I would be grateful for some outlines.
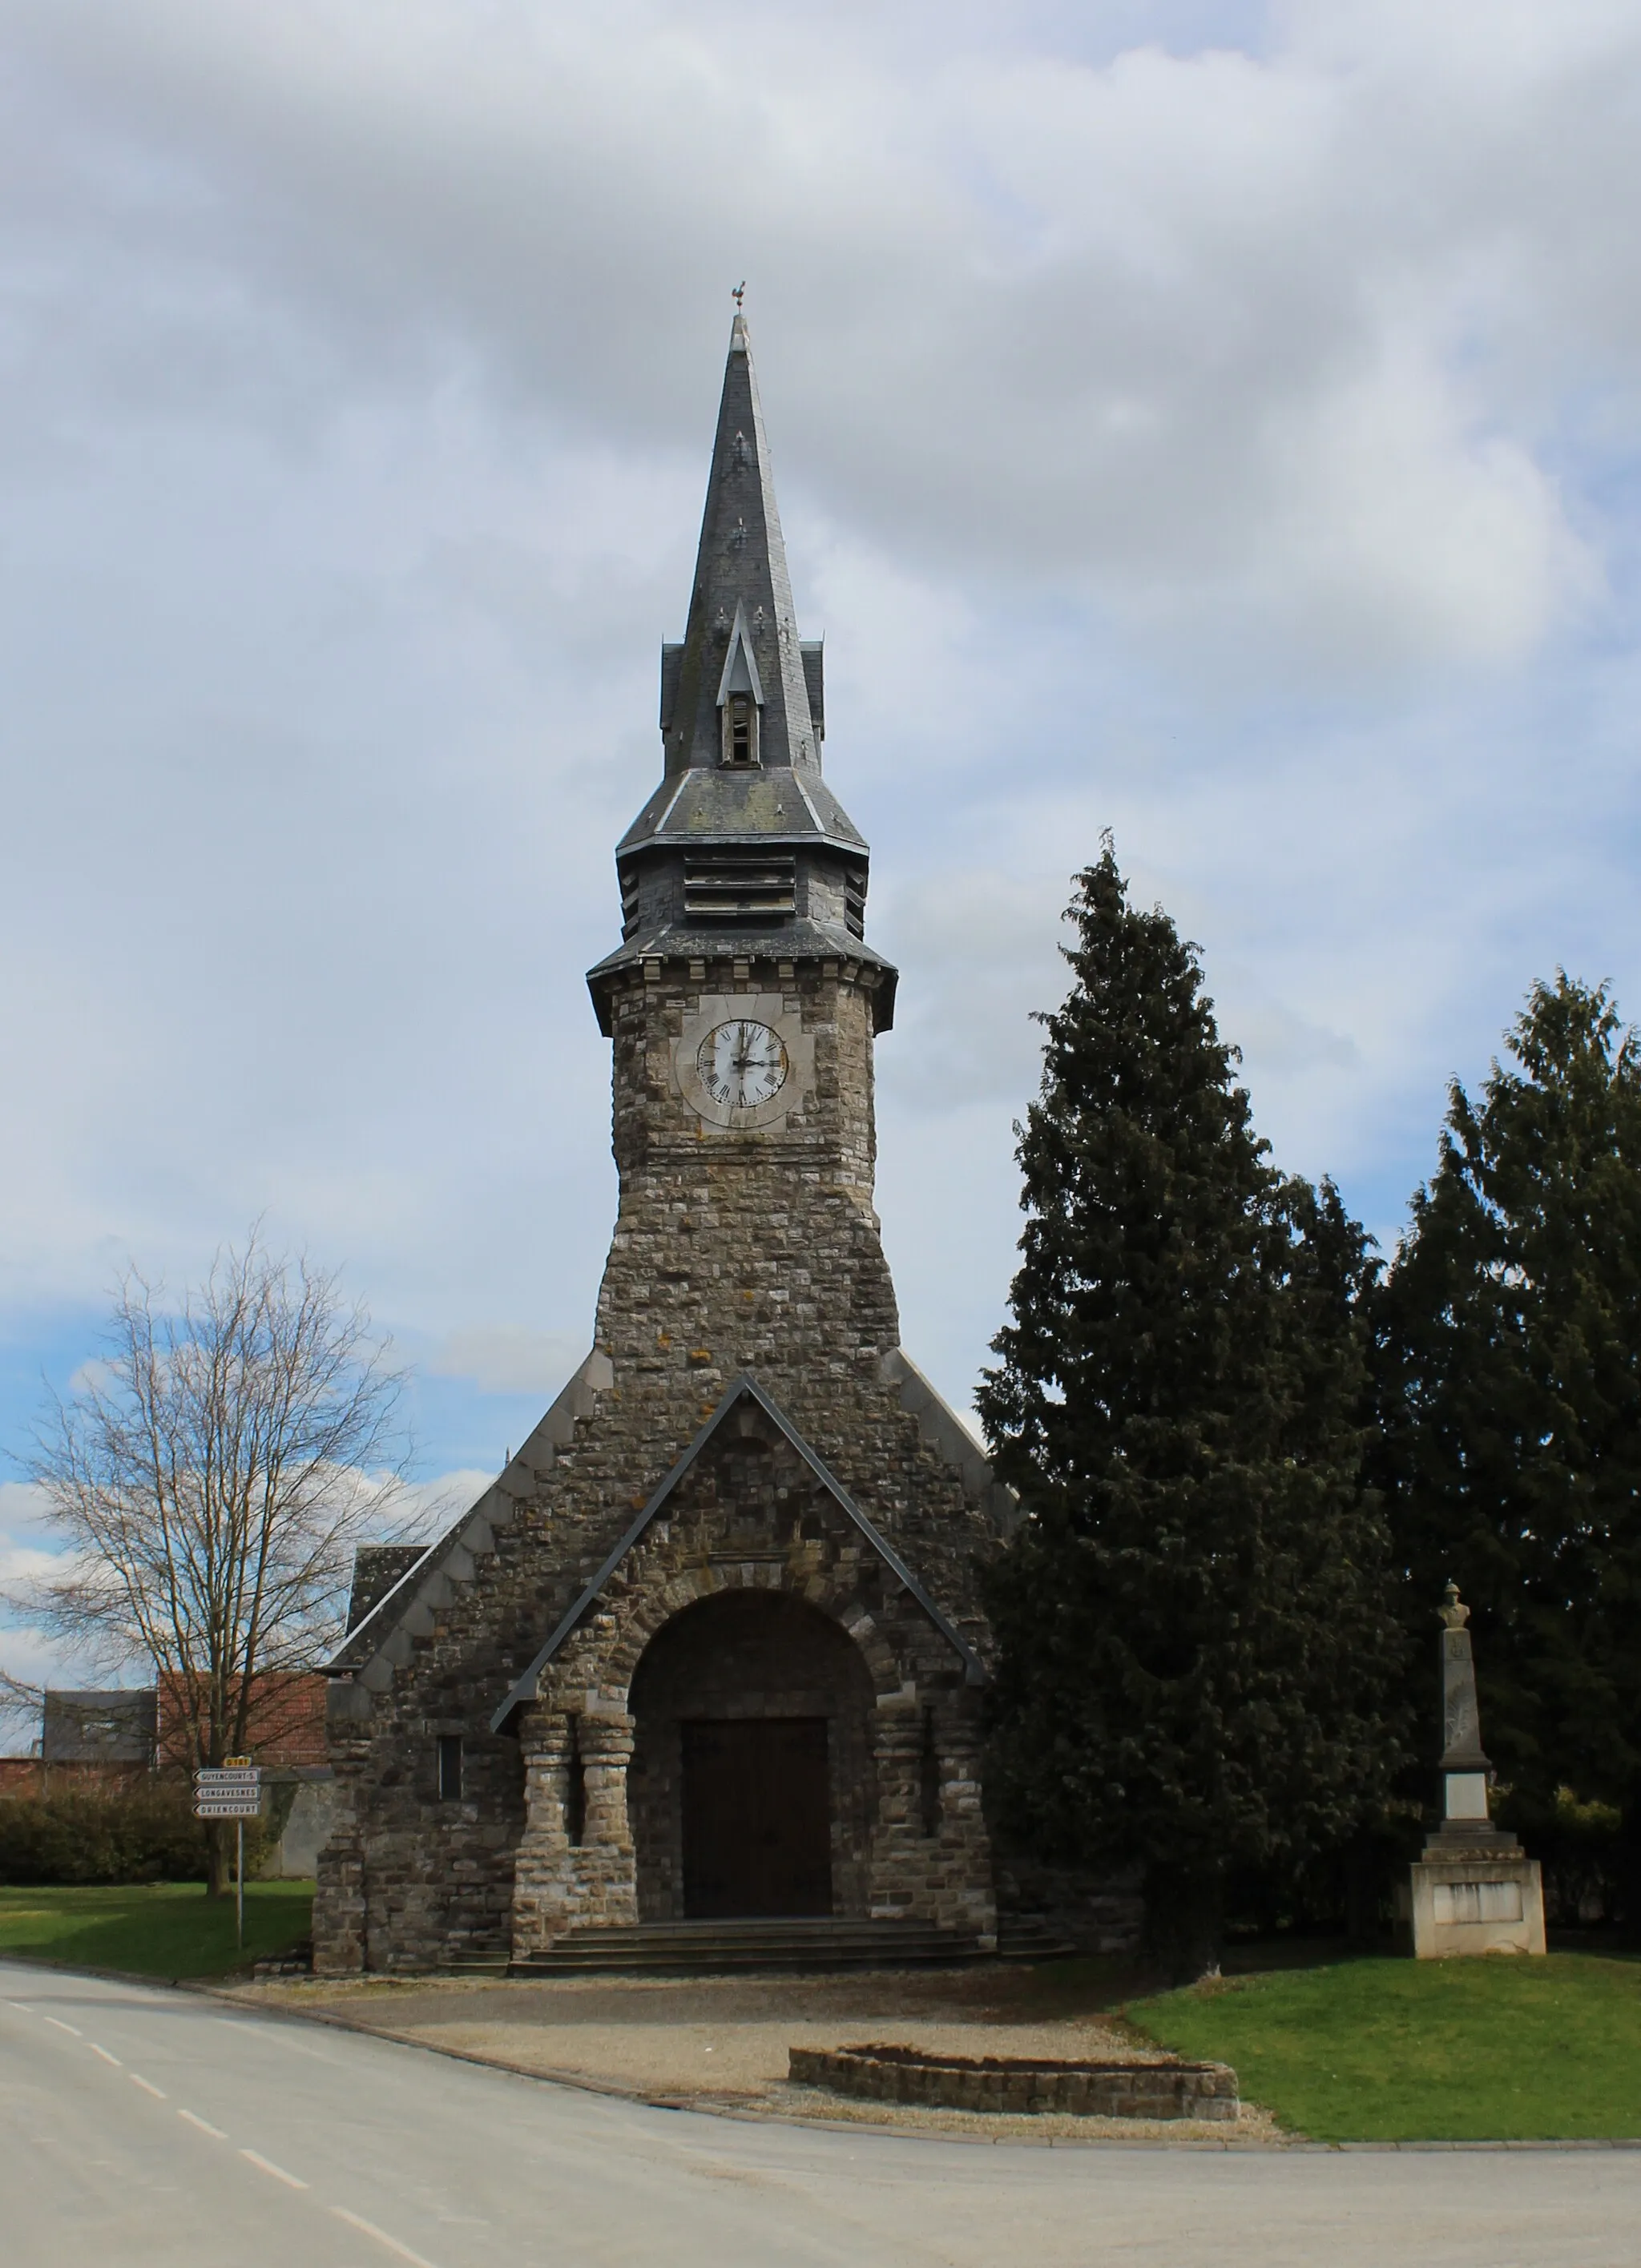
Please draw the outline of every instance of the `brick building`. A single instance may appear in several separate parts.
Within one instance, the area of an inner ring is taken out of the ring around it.
[[[162,1676],[153,1687],[89,1690],[48,1689],[43,1695],[40,1736],[29,1756],[0,1756],[0,1800],[137,1793],[156,1781],[185,1786],[196,1761],[188,1691],[180,1680]],[[326,1742],[327,1678],[310,1670],[259,1672],[252,1685],[247,1746],[262,1770],[268,1848],[261,1869],[264,1875],[305,1879],[313,1874],[318,1851],[329,1833],[332,1776]]]
[[[1014,1508],[967,1432],[904,1354],[874,1207],[873,1044],[891,1026],[897,975],[865,938],[869,850],[822,777],[823,656],[798,637],[744,321],[734,320],[685,638],[661,656],[662,781],[616,850],[623,939],[587,980],[612,1055],[619,1212],[586,1361],[473,1511],[411,1565],[382,1551],[362,1567],[354,1625],[330,1668],[328,1727],[337,1807],[315,1905],[316,1965],[327,1971],[410,1968],[474,1958],[559,1959],[614,1929],[727,1928],[770,1919],[875,1933],[884,1947],[992,1945],[997,1904],[977,1771],[986,1638],[974,1564],[1005,1532]]]

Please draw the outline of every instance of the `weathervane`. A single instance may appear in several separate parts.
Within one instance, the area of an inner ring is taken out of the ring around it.
[[[745,279],[732,290],[732,296],[736,303],[738,313],[741,311],[744,296],[747,286]]]

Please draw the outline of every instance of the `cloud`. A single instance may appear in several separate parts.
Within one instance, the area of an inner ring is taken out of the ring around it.
[[[550,1402],[587,1352],[587,1342],[573,1333],[541,1332],[504,1326],[467,1329],[452,1334],[429,1359],[427,1367],[437,1375],[467,1380],[485,1393],[535,1394]]]
[[[22,1686],[33,1687],[141,1683],[146,1673],[141,1663],[102,1661],[70,1648],[22,1612],[0,1609],[0,1671]],[[421,1479],[395,1484],[383,1502],[382,1535],[385,1539],[426,1543],[443,1535],[489,1489],[495,1474],[470,1469],[448,1470]],[[0,1483],[0,1588],[26,1588],[30,1579],[60,1571],[65,1555],[51,1549],[41,1491],[33,1484]],[[28,1707],[0,1690],[0,1753],[24,1754],[39,1736],[39,1724]],[[379,1484],[362,1474],[361,1487],[374,1495]]]
[[[1641,172],[1624,110],[1602,92],[1636,67],[1641,36],[1621,11],[1572,7],[1561,38],[1517,36],[1499,69],[1486,18],[1415,52],[1397,9],[1356,11],[1319,38],[1299,18],[1265,54],[1136,47],[1098,62],[936,40],[916,55],[845,22],[760,10],[755,41],[740,9],[621,8],[583,19],[546,4],[467,12],[444,0],[308,0],[275,13],[195,0],[25,0],[14,28],[69,126],[76,202],[112,204],[174,287],[173,322],[282,336],[283,421],[305,350],[367,387],[454,349],[496,393],[497,416],[564,420],[585,444],[698,452],[702,403],[658,340],[710,342],[701,319],[736,259],[759,277],[801,472],[878,538],[978,571],[1078,581],[1131,622],[1195,640],[1224,603],[1284,659],[1375,666],[1527,653],[1592,574],[1518,386],[1545,347],[1515,285],[1554,291],[1564,232],[1576,222],[1633,288],[1635,261],[1610,218]],[[1560,289],[1567,344],[1602,352],[1614,311]],[[128,163],[112,167],[87,129],[116,121]],[[200,374],[183,355],[173,385],[192,405]]]
[[[495,1473],[458,1469],[426,1480],[407,1484],[396,1506],[396,1531],[402,1540],[427,1543],[435,1540],[467,1513],[495,1480]]]
[[[48,1507],[43,1490],[33,1482],[0,1481],[0,1586],[48,1570],[59,1555],[50,1548]]]
[[[63,1555],[52,1549],[42,1491],[33,1483],[0,1482],[0,1593],[26,1587],[30,1580],[61,1565]],[[0,1605],[0,1670],[24,1686],[73,1684],[85,1664],[27,1618]],[[0,1752],[26,1755],[39,1734],[39,1725],[31,1712],[0,1690]]]
[[[1349,1198],[1384,1227],[1427,1162],[1446,1075],[1481,1067],[1531,978],[1562,959],[1641,998],[1635,765],[1641,148],[1631,117],[1641,26],[1620,0],[1277,6],[790,7],[631,0],[576,13],[542,1],[12,0],[0,39],[0,650],[8,822],[0,853],[0,1054],[22,1106],[0,1125],[0,1323],[91,1315],[122,1255],[181,1285],[251,1219],[334,1264],[443,1381],[433,1458],[466,1469],[501,1453],[494,1394],[547,1396],[585,1348],[614,1211],[607,1064],[581,976],[618,934],[610,849],[653,781],[656,646],[681,625],[731,284],[745,274],[804,628],[828,632],[829,777],[874,845],[872,934],[901,962],[899,1023],[881,1049],[881,1203],[911,1348],[960,1403],[999,1315],[1016,1227],[1011,1125],[1035,1085],[1037,1009],[1061,996],[1057,912],[1107,823],[1142,902],[1159,897],[1204,947],[1210,985],[1283,1163],[1342,1174]]]

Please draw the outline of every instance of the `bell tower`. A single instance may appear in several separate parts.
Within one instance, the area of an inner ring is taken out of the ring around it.
[[[891,1024],[897,973],[865,939],[869,850],[822,776],[823,651],[798,636],[745,320],[734,318],[684,637],[661,652],[662,779],[616,850],[622,939],[586,980],[611,1055],[618,1209],[589,1356],[474,1509],[360,1616],[329,1667],[338,1822],[322,1865],[314,1930],[320,1968],[410,1968],[486,1948],[521,1962],[679,1956],[669,1930],[795,1927],[808,1943],[913,1960],[995,1943],[996,1897],[978,1777],[986,1634],[975,1567],[1015,1516],[974,1440],[905,1355],[874,1205],[873,1045]]]
[[[688,1398],[749,1370],[806,1400],[799,1384],[875,1363],[898,1344],[898,1319],[874,1212],[873,1042],[892,1020],[896,971],[865,941],[869,850],[822,777],[823,651],[798,637],[745,318],[734,318],[684,641],[662,648],[663,779],[617,848],[623,942],[588,976],[601,1027],[614,1041],[614,1146],[621,1182],[620,1213],[599,1309],[599,1341],[614,1362],[659,1388],[669,1374]]]

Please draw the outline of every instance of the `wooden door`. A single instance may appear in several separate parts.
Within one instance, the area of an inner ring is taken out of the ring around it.
[[[691,1918],[825,1915],[831,1911],[831,1820],[827,1720],[822,1718],[688,1721],[681,1726],[685,1911]]]

